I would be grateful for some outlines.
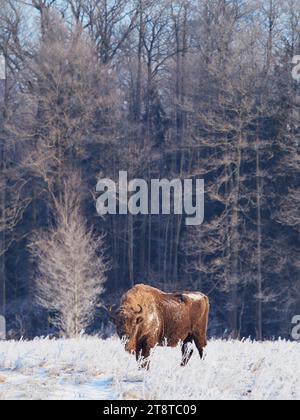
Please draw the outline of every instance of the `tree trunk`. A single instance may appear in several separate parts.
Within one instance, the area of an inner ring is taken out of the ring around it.
[[[133,221],[133,216],[130,214],[128,214],[128,258],[129,276],[130,286],[133,287],[134,285],[134,233],[133,228],[134,230]]]
[[[1,224],[3,225],[3,230],[0,234],[0,314],[5,315],[6,309],[6,192],[7,188],[6,181],[6,157],[5,148],[6,146],[4,138],[2,142],[1,155],[1,166],[3,181],[1,196],[2,216]],[[4,57],[4,67],[5,65],[4,74],[5,78],[3,82],[4,84],[4,91],[3,104],[0,115],[0,121],[4,125],[8,112],[8,83],[7,54]],[[1,131],[0,135],[2,135]]]
[[[240,133],[238,138],[237,151],[237,160],[235,170],[235,181],[233,185],[235,193],[234,198],[232,220],[232,254],[231,277],[230,282],[231,286],[230,297],[230,325],[231,333],[233,338],[238,338],[238,297],[239,271],[239,256],[240,246],[239,223],[239,211],[240,189],[240,176],[242,157],[241,147],[242,141],[242,134]]]
[[[260,160],[260,155],[259,144],[257,141],[256,152],[256,177],[257,183],[256,185],[257,191],[257,250],[257,307],[256,311],[257,329],[256,327],[257,340],[262,341],[263,337],[263,333],[262,308],[262,292],[263,294],[262,285],[262,232],[261,201],[261,183]]]

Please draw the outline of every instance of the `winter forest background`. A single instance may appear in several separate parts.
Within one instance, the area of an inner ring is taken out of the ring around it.
[[[6,315],[9,338],[62,333],[74,336],[89,324],[88,332],[101,332],[109,322],[104,307],[117,302],[123,292],[136,283],[145,282],[167,290],[199,290],[209,295],[212,305],[209,335],[258,338],[289,337],[292,317],[300,312],[300,189],[299,121],[300,85],[292,77],[292,58],[300,53],[300,0],[131,0],[0,0],[0,52],[6,59],[6,79],[0,81],[1,198],[0,203],[0,314]],[[186,226],[182,216],[98,216],[95,207],[97,181],[101,176],[117,180],[120,170],[127,170],[130,178],[204,178],[206,184],[205,223],[200,227]]]

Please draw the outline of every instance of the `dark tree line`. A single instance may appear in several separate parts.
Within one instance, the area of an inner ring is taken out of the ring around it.
[[[136,283],[150,283],[165,290],[196,289],[208,294],[212,302],[211,333],[218,336],[266,338],[277,336],[289,337],[292,317],[300,311],[300,273],[299,112],[300,100],[299,83],[292,78],[293,57],[300,54],[300,5],[298,0],[243,1],[239,0],[131,0],[0,0],[0,53],[5,59],[5,80],[0,81],[1,200],[0,217],[0,311],[6,315],[11,337],[45,334],[53,330],[47,313],[36,306],[35,277],[38,263],[32,252],[32,241],[55,224],[55,207],[64,200],[66,180],[77,178],[70,185],[80,199],[83,215],[90,229],[99,237],[110,261],[103,301],[106,305],[115,302],[123,291]],[[205,205],[205,223],[200,226],[186,226],[184,216],[97,216],[95,187],[100,176],[117,181],[120,170],[128,171],[129,177],[149,180],[155,178],[204,178],[206,186]],[[105,312],[100,310],[91,330],[98,330],[107,319]]]

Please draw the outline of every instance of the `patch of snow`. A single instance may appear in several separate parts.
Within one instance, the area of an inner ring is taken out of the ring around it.
[[[199,292],[200,293],[189,293],[183,294],[186,296],[190,298],[191,300],[196,301],[202,300],[204,297],[204,295],[203,294]]]
[[[125,352],[121,343],[116,337],[105,340],[94,337],[82,337],[74,340],[63,340],[37,339],[33,341],[14,341],[0,342],[0,399],[63,399],[96,399],[134,399],[191,400],[300,400],[300,343],[281,341],[260,343],[248,341],[233,341],[211,340],[207,346],[205,359],[201,361],[196,351],[186,368],[180,368],[181,349],[156,348],[151,357],[151,367],[149,371],[139,370],[133,357]]]

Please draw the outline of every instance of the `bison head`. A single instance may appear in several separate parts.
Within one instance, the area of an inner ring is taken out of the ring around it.
[[[143,322],[143,310],[142,306],[138,304],[136,307],[126,306],[121,306],[117,312],[116,311],[115,321],[117,332],[121,339],[126,339],[126,343],[125,347],[127,351],[132,352],[136,350],[136,339],[139,325]]]

